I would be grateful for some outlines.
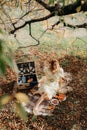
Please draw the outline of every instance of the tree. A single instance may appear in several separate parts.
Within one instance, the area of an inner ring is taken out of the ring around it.
[[[16,74],[17,72],[17,66],[14,60],[14,56],[12,48],[8,45],[13,43],[10,43],[12,42],[7,39],[5,39],[5,38],[7,34],[3,31],[0,29],[0,78],[2,76],[4,79],[6,72],[6,70],[9,66]]]
[[[9,31],[10,34],[14,34],[15,38],[16,36],[16,32],[21,29],[28,25],[29,27],[29,35],[35,40],[39,43],[39,39],[36,38],[32,33],[32,25],[33,23],[45,21],[56,16],[58,17],[54,24],[53,24],[43,32],[41,36],[49,29],[54,30],[55,26],[58,26],[61,22],[63,25],[63,27],[76,28],[87,28],[87,21],[82,21],[81,23],[77,22],[78,23],[73,24],[73,22],[70,23],[65,20],[65,17],[70,16],[71,20],[76,19],[79,21],[77,17],[72,14],[79,14],[81,12],[86,18],[87,16],[87,12],[86,14],[87,8],[87,0],[11,0],[5,1],[7,0],[2,0],[0,3],[1,11],[0,9],[1,15],[0,17],[1,23],[6,31]],[[19,13],[18,17],[17,15],[18,14],[14,15],[13,11]],[[18,9],[21,8],[21,11]]]

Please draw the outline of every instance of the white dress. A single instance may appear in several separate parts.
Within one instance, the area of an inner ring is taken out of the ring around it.
[[[49,100],[53,98],[52,97],[56,95],[60,87],[59,85],[59,81],[58,81],[60,77],[64,77],[64,72],[62,68],[59,69],[61,70],[57,70],[59,71],[54,74],[53,73],[49,71],[47,74],[47,76],[43,76],[43,79],[41,79],[45,81],[45,83],[43,83],[43,85],[38,89],[40,90],[38,90],[40,94],[45,93],[48,95]],[[44,72],[48,71],[46,67],[44,71],[46,71]]]

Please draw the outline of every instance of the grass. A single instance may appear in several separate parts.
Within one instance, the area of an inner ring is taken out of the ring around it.
[[[60,36],[56,33],[50,30],[48,30],[48,31],[44,33],[44,34],[40,39],[40,45],[38,47],[40,51],[49,53],[54,52],[56,52],[58,55],[60,57],[64,55],[71,55],[85,57],[87,56],[87,37],[86,35],[79,38],[80,37],[75,38],[77,37],[69,37],[65,38]],[[28,26],[26,27],[17,33],[17,40],[12,36],[11,35],[9,36],[6,35],[4,38],[12,49],[15,50],[19,47],[17,46],[25,46],[28,48],[23,48],[22,51],[27,54],[28,54],[30,48],[26,46],[37,44],[37,42],[29,36],[29,30]],[[39,38],[44,30],[45,30],[42,26],[42,24],[38,24],[37,22],[37,24],[32,26],[32,32],[35,37],[35,38]],[[37,48],[33,46],[31,46],[34,48]]]
[[[69,55],[77,56],[86,57],[87,55],[87,43],[83,43],[85,44],[81,43],[79,45],[79,42],[76,42],[76,43],[72,45],[71,43],[71,45],[68,43],[58,43],[60,44],[55,43],[51,44],[53,43],[49,44],[50,43],[44,43],[40,45],[40,49],[43,53],[44,51],[47,52],[55,52],[59,55],[57,56],[61,56],[62,54]]]

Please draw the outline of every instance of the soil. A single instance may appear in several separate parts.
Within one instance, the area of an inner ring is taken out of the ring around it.
[[[87,58],[83,58],[71,56],[65,56],[65,57],[60,59],[60,65],[63,67],[66,72],[70,72],[72,76],[72,80],[69,85],[70,86],[73,88],[73,91],[67,94],[67,99],[64,101],[58,104],[55,108],[52,116],[37,116],[37,117],[32,114],[29,114],[28,116],[28,120],[25,122],[16,115],[13,110],[12,107],[13,102],[10,103],[0,110],[0,130],[87,130]],[[1,77],[0,80],[0,87],[3,94],[12,94],[13,92],[14,83],[16,79],[14,74],[9,68],[7,71],[7,76],[5,80],[4,81]]]

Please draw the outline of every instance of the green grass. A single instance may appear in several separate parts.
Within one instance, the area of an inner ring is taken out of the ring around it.
[[[87,55],[87,37],[85,36],[76,39],[75,37],[66,37],[68,38],[59,37],[59,35],[53,32],[48,30],[48,31],[44,33],[44,34],[40,39],[40,45],[38,46],[40,51],[49,53],[54,52],[56,52],[61,58],[62,54],[68,55],[72,55],[86,57]],[[18,37],[17,35],[18,41],[11,35],[9,36],[5,36],[4,38],[9,42],[10,40],[12,44],[9,44],[10,47],[14,50],[15,50],[19,47],[17,46],[26,46],[37,44],[37,42],[29,36],[29,29],[27,25],[24,29],[25,30],[20,30],[22,31],[16,34],[20,35]],[[42,33],[45,29],[43,29],[42,24],[38,24],[38,22],[36,25],[32,25],[32,32],[35,37],[38,38],[40,37]],[[27,54],[28,53],[30,48],[28,47],[26,48],[22,48],[23,52]]]

